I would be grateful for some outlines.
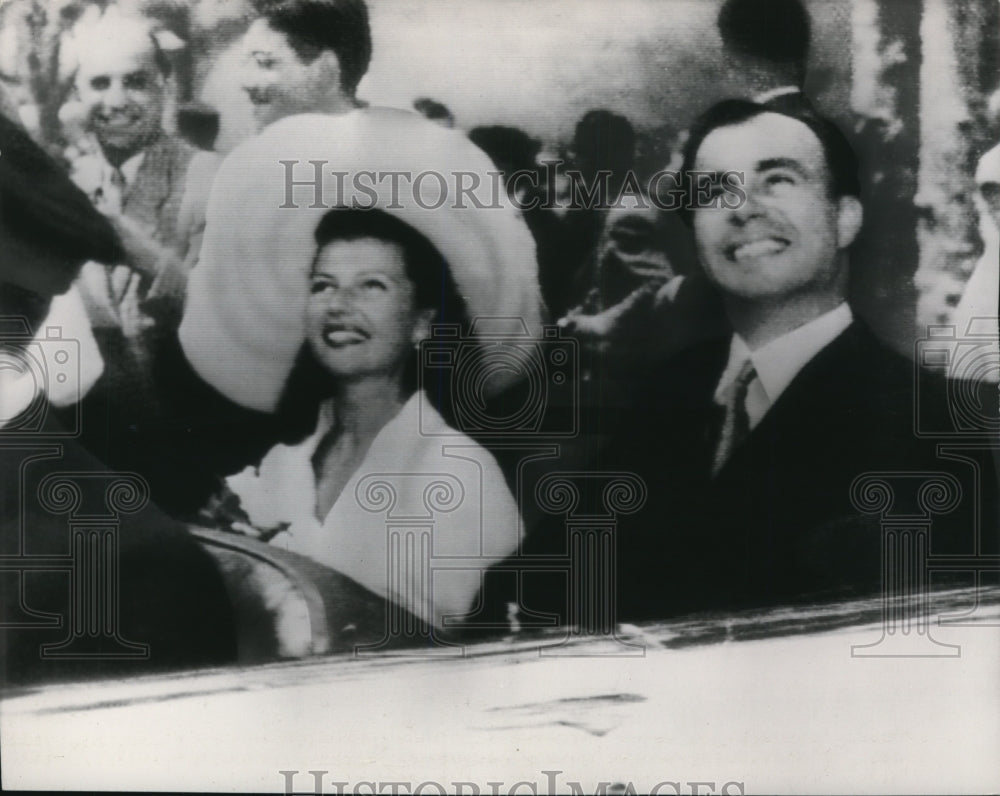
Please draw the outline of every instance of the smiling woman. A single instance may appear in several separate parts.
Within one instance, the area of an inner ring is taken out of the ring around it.
[[[484,566],[513,551],[518,539],[516,506],[492,457],[447,424],[416,384],[418,344],[429,335],[432,323],[459,320],[461,305],[444,259],[420,232],[382,211],[332,210],[317,228],[318,252],[309,278],[310,294],[306,311],[306,342],[297,370],[289,378],[289,390],[299,389],[301,371],[312,368],[322,398],[315,430],[301,442],[277,445],[260,464],[226,480],[239,499],[251,527],[273,535],[272,543],[325,564],[382,596],[388,597],[416,616],[441,627],[445,615],[461,615],[469,609],[480,583],[477,571],[436,573],[432,589],[415,571],[412,578],[386,582],[386,570],[392,568],[393,540],[381,516],[369,513],[366,478],[382,475],[398,506],[426,504],[426,491],[435,482],[455,489],[456,502],[434,525],[428,542],[436,549],[473,557],[482,549]],[[467,461],[449,460],[436,436],[450,436],[449,443],[475,449],[480,473]],[[480,511],[491,532],[480,525]]]
[[[493,166],[465,137],[413,115],[361,110],[341,116],[299,116],[285,119],[233,153],[223,165],[210,206],[202,259],[195,269],[181,339],[190,362],[212,386],[243,405],[306,418],[305,434],[274,446],[259,463],[225,479],[230,494],[215,503],[215,519],[226,528],[249,533],[347,576],[372,594],[439,630],[470,611],[484,571],[515,551],[522,534],[518,508],[497,462],[485,448],[447,423],[437,402],[455,398],[419,389],[420,344],[438,323],[462,331],[454,342],[473,352],[482,344],[467,335],[470,320],[505,315],[537,334],[540,304],[531,237],[513,206],[457,203],[429,211],[405,191],[387,192],[374,209],[359,209],[345,196],[337,209],[305,207],[283,213],[284,171],[271,150],[308,162],[336,140],[344,173],[383,166],[408,171],[461,169],[484,174]],[[274,163],[261,171],[248,164]]]

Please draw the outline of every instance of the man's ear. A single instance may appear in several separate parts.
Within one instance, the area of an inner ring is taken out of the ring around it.
[[[315,71],[316,76],[319,77],[324,85],[330,85],[341,86],[341,69],[338,57],[332,49],[324,49],[312,64]]]
[[[853,243],[860,231],[863,221],[863,208],[859,199],[850,195],[838,198],[838,249],[845,249]]]
[[[423,308],[418,311],[411,338],[411,341],[415,347],[423,340],[429,338],[431,334],[431,328],[437,313],[436,308]]]

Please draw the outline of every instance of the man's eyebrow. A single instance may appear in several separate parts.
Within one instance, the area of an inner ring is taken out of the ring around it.
[[[804,177],[810,176],[810,172],[803,165],[800,161],[792,158],[787,158],[780,157],[766,159],[758,162],[755,169],[759,172],[768,171],[774,169],[786,169],[794,171]]]

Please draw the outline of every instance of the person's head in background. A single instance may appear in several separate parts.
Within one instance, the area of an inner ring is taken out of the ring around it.
[[[996,89],[989,97],[987,103],[987,117],[994,135],[994,146],[980,158],[975,176],[978,189],[991,219],[1000,231],[1000,141],[996,141],[1000,134],[1000,89]]]
[[[601,189],[598,194],[598,205],[604,206],[613,201],[634,163],[636,136],[632,124],[623,116],[604,109],[590,110],[576,124],[571,156],[573,167],[579,170],[587,188],[591,187],[601,174],[606,172],[610,174],[607,184],[607,192]]]
[[[94,134],[108,163],[118,166],[145,149],[162,134],[165,105],[168,97],[171,63],[154,34],[154,25],[150,20],[121,12],[111,5],[97,21],[79,27],[75,44],[76,69],[74,83],[79,104],[78,110],[86,130]]]
[[[801,0],[725,0],[717,18],[717,25],[723,44],[723,69],[725,81],[731,96],[762,102],[782,94],[800,92],[804,86],[811,36],[811,28],[809,15]]]
[[[700,266],[722,296],[732,325],[754,349],[838,307],[846,300],[849,274],[848,250],[860,231],[863,217],[857,159],[848,141],[834,123],[816,113],[804,101],[797,110],[780,109],[743,100],[726,100],[710,108],[694,124],[685,150],[684,174],[741,174],[740,192],[709,192],[710,200],[688,209]],[[717,177],[710,184],[718,187],[725,182]]]
[[[421,97],[414,100],[413,105],[414,110],[422,115],[429,120],[439,124],[444,127],[450,129],[455,127],[455,118],[447,106],[442,103],[427,97]]]
[[[367,71],[373,53],[367,6],[363,0],[254,0],[253,6],[258,16],[251,24],[242,41],[244,64],[242,86],[253,105],[255,118],[260,128],[287,116],[302,113],[344,113],[359,106],[355,96],[359,83]]]
[[[499,171],[503,173],[509,197],[523,207],[527,205],[533,192],[541,190],[538,178],[539,167],[536,159],[541,149],[541,142],[519,128],[500,125],[494,126],[481,126],[471,129],[468,136],[471,141],[488,155]],[[519,172],[532,174],[532,178],[519,179],[510,177]]]

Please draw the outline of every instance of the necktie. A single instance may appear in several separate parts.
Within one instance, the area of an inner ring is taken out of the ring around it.
[[[102,187],[102,211],[116,215],[123,213],[124,197],[126,186],[126,180],[121,168],[111,167],[108,173],[106,182]]]
[[[752,362],[748,358],[742,366],[737,376],[723,391],[720,397],[720,402],[724,410],[724,414],[714,454],[711,473],[715,478],[735,449],[745,440],[749,433],[749,419],[746,408],[746,399],[749,385],[757,375]]]

